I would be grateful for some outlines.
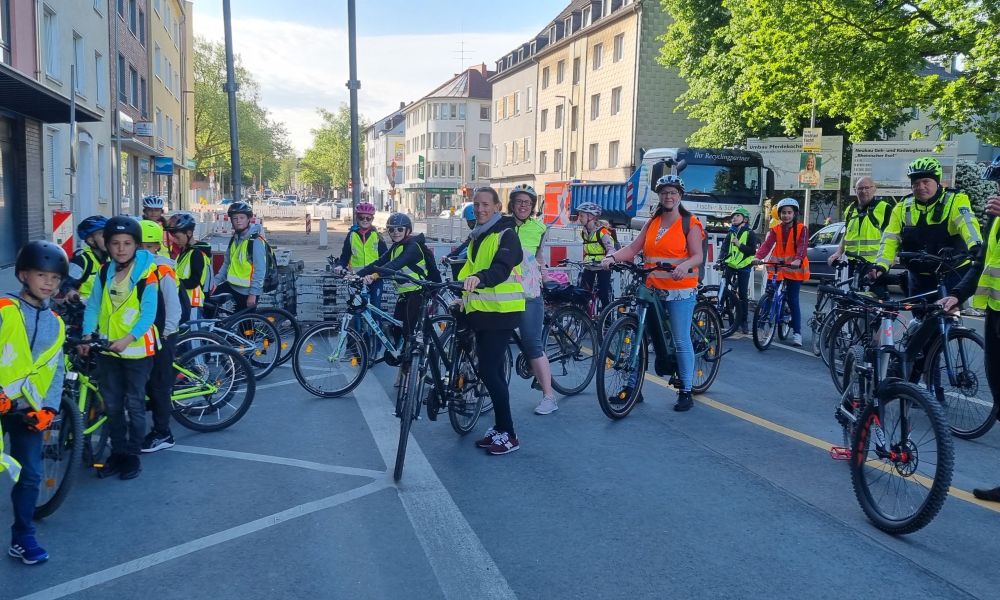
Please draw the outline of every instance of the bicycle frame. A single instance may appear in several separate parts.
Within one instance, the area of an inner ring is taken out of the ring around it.
[[[645,286],[641,286],[635,291],[636,313],[638,321],[638,330],[651,341],[658,356],[663,356],[673,367],[676,371],[676,357],[672,342],[672,333],[670,329],[669,320],[664,318],[663,308],[653,292]],[[636,365],[639,359],[639,353],[643,344],[632,344],[629,359],[629,365]],[[632,368],[632,377],[638,377],[638,369]],[[630,380],[629,385],[633,387],[639,382]],[[651,306],[654,314],[649,319],[649,310]]]
[[[405,344],[405,336],[401,336],[399,342],[394,344],[379,323],[379,319],[395,327],[402,327],[403,323],[379,308],[370,304],[366,304],[364,311],[359,314],[353,314],[349,311],[344,313],[341,319],[341,327],[347,329],[355,319],[359,319],[368,326],[368,329],[391,355],[395,358],[400,358]],[[359,334],[365,339],[365,331],[358,330]],[[367,294],[361,291],[363,297],[367,300]],[[371,348],[371,352],[375,352],[376,348]],[[338,348],[338,354],[342,348]]]

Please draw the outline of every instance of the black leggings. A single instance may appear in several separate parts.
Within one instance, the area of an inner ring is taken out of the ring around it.
[[[493,403],[495,420],[494,430],[514,434],[507,381],[504,374],[505,366],[504,362],[505,350],[509,343],[512,334],[512,330],[485,330],[475,332],[477,348],[476,352],[478,359],[478,373],[485,385]]]
[[[985,341],[985,361],[987,378],[995,403],[1000,401],[1000,311],[986,308],[984,335]]]

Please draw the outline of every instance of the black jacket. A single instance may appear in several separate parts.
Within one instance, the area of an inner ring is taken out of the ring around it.
[[[406,266],[414,271],[418,277],[436,282],[441,282],[440,273],[437,269],[433,253],[426,247],[424,234],[419,234],[414,236],[410,236],[399,242],[394,244],[371,264],[358,271],[357,275],[364,276],[374,273],[374,266],[392,270],[399,270]],[[394,259],[390,258],[396,248],[401,246],[402,250],[398,257]],[[417,266],[422,258],[427,268],[426,272]]]

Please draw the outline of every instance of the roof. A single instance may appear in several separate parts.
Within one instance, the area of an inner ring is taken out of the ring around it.
[[[421,99],[449,97],[462,98],[492,99],[492,86],[487,80],[495,73],[487,70],[485,63],[467,69],[463,72],[456,75]]]
[[[37,82],[6,64],[0,62],[0,107],[46,123],[70,123],[70,103],[69,99]],[[82,106],[77,104],[75,117],[78,122],[97,122],[103,120],[102,116]]]

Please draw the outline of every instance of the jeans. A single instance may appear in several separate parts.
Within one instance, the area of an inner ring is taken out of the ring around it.
[[[42,451],[43,433],[29,430],[23,422],[20,415],[12,413],[2,417],[3,432],[9,435],[10,444],[7,450],[11,457],[18,461],[22,468],[19,480],[12,488],[11,495],[14,517],[14,521],[11,529],[13,542],[36,533],[32,522],[39,493],[43,470]]]
[[[476,352],[478,364],[478,375],[483,381],[493,403],[495,420],[494,429],[499,432],[504,432],[514,435],[514,431],[510,406],[509,391],[504,373],[505,365],[505,349],[509,343],[512,331],[508,330],[483,330],[475,332],[476,342]]]
[[[693,383],[694,359],[694,351],[691,336],[692,319],[698,296],[692,293],[688,298],[663,301],[668,317],[676,355],[679,376],[682,391],[691,391]]]
[[[748,323],[748,296],[749,284],[751,273],[751,268],[735,269],[727,267],[726,274],[727,278],[734,270],[736,272],[737,292],[738,299],[735,317],[737,326],[742,327],[746,327]]]
[[[802,282],[797,280],[786,279],[786,292],[785,296],[791,313],[791,325],[792,329],[795,334],[801,334],[801,328],[800,293]]]
[[[593,290],[595,277],[596,279],[599,304],[598,310],[610,303],[611,299],[611,271],[605,270],[600,271],[590,270],[584,270],[581,275],[580,282],[582,287],[588,290]]]
[[[521,343],[521,349],[527,359],[535,359],[544,356],[544,349],[542,345],[542,339],[544,323],[544,300],[540,296],[535,298],[526,298],[525,303],[525,309],[521,317],[520,325],[518,329]]]
[[[161,347],[153,357],[151,371],[146,388],[146,393],[150,399],[150,403],[152,414],[153,430],[164,435],[170,434],[170,422],[172,407],[171,398],[175,372],[173,366],[175,354],[176,336],[167,336],[161,339]]]
[[[110,441],[112,453],[139,455],[146,432],[145,405],[145,390],[153,365],[153,357],[146,357],[139,359],[128,359],[102,355],[100,359],[100,387],[106,406]],[[126,424],[126,409],[128,412]]]
[[[987,308],[985,312],[985,325],[984,330],[985,346],[984,350],[987,380],[993,396],[994,403],[1000,402],[1000,311]]]

